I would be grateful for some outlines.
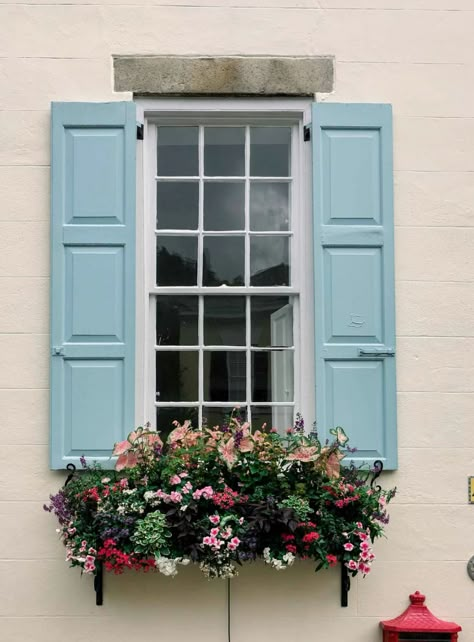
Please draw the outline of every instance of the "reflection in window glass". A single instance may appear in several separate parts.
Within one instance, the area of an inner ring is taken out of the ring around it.
[[[290,158],[290,127],[250,127],[250,172],[251,176],[272,176],[276,177],[285,176],[289,176]]]
[[[244,272],[245,268],[244,255],[244,236],[230,237],[216,237],[204,236],[203,261],[203,286],[219,286],[223,285],[232,286],[240,286],[244,285]]]
[[[293,402],[293,351],[282,349],[281,350],[263,351],[258,351],[252,352],[252,401],[257,402]]]
[[[204,229],[216,231],[225,230],[244,230],[244,215],[245,187],[244,183],[218,182],[206,182],[204,185]]]
[[[199,174],[198,153],[198,127],[157,127],[157,134],[158,143],[157,158],[158,176],[196,176]]]
[[[199,196],[199,184],[196,182],[157,182],[157,229],[185,229],[194,230],[198,228]]]
[[[292,427],[294,422],[293,417],[293,408],[290,406],[253,406],[251,411],[252,413],[252,425],[254,430],[264,428],[265,431],[270,431],[273,427],[277,429],[278,433],[284,435],[287,429]]]
[[[183,407],[177,406],[173,407],[163,406],[159,406],[156,410],[156,426],[162,440],[165,441],[168,435],[175,427],[172,421],[177,421],[182,425],[186,420],[190,420],[194,429],[199,427],[199,407]]]
[[[204,395],[205,401],[227,401],[240,402],[246,400],[246,353],[243,351],[204,351]]]
[[[210,428],[217,426],[223,426],[227,425],[231,415],[236,418],[241,422],[245,421],[247,417],[247,413],[246,408],[241,406],[236,410],[234,406],[230,405],[225,407],[205,406],[203,408],[203,424],[206,424]]]
[[[156,354],[156,400],[161,402],[178,401],[197,401],[199,397],[198,392],[198,351],[158,351]]]
[[[289,187],[287,183],[279,183],[255,182],[250,185],[250,229],[254,231],[287,231],[289,228]]]
[[[252,286],[285,286],[289,285],[289,238],[281,236],[255,236],[250,239],[250,282]]]
[[[246,337],[246,304],[245,297],[235,296],[208,296],[204,298],[204,345],[227,345],[232,346],[245,345]]]
[[[156,345],[198,345],[198,296],[158,296],[156,302]]]
[[[245,172],[245,129],[242,127],[206,127],[204,131],[204,174],[207,176],[244,176]]]
[[[197,237],[175,236],[162,236],[157,239],[157,268],[156,281],[158,286],[192,286],[197,284]]]
[[[289,297],[253,296],[251,299],[251,340],[252,346],[264,347],[279,346],[283,346],[288,347],[293,345],[293,320],[292,307],[289,303]]]

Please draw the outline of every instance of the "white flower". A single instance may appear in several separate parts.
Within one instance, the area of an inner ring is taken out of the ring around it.
[[[106,484],[110,482],[111,481],[110,478],[106,477],[104,477],[101,481],[101,483]]]

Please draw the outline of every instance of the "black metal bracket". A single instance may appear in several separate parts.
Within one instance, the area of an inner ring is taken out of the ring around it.
[[[96,566],[96,574],[94,577],[94,588],[96,595],[96,606],[102,606],[103,602],[103,562],[98,562]],[[69,473],[64,485],[66,487],[73,477],[76,471],[76,467],[73,463],[69,463],[66,467]]]
[[[305,142],[307,142],[311,140],[311,130],[310,126],[306,125],[303,129],[303,138]]]
[[[341,559],[341,607],[348,607],[348,593],[351,587],[351,582],[348,570],[343,561]]]
[[[144,125],[142,124],[138,124],[137,127],[137,135],[136,133],[137,140],[144,140]]]
[[[70,464],[67,464],[66,469],[70,472],[64,484],[66,487],[73,477],[76,470],[76,466],[72,463],[68,463]]]
[[[94,577],[94,588],[96,595],[96,606],[103,606],[103,562],[98,562],[96,566],[96,574]]]

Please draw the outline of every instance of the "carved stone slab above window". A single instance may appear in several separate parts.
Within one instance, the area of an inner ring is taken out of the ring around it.
[[[253,56],[245,57],[135,56],[116,56],[114,60],[114,87],[116,91],[130,91],[136,94],[175,95],[193,95],[298,96],[311,96],[318,92],[332,92],[334,81],[334,61],[332,57],[265,57]]]

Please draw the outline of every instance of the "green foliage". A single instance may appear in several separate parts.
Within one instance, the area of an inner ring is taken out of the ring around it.
[[[151,556],[160,555],[169,555],[168,541],[171,535],[166,523],[166,516],[158,510],[149,514],[144,518],[137,521],[135,532],[130,538],[135,544],[134,548],[135,552]]]
[[[296,517],[300,521],[307,521],[310,517],[314,510],[311,508],[308,500],[302,497],[299,497],[295,495],[292,495],[285,499],[277,505],[281,508],[288,508],[292,509]]]

